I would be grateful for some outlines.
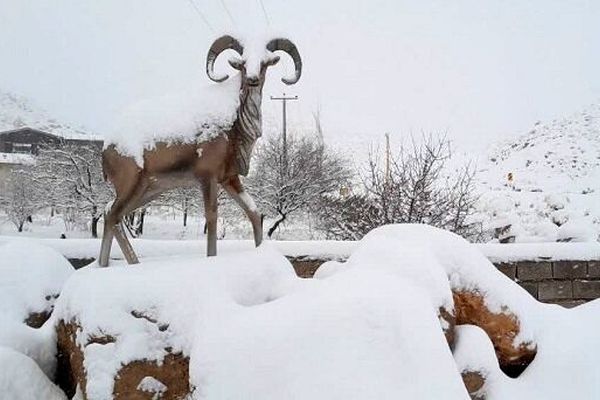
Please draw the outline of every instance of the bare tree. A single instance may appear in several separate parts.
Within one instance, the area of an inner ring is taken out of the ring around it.
[[[110,187],[103,179],[100,149],[90,146],[80,146],[64,144],[58,147],[49,147],[41,149],[35,165],[31,172],[33,180],[41,187],[46,189],[46,200],[48,204],[62,211],[63,215],[87,215],[91,220],[90,229],[93,237],[97,237],[97,225],[107,203],[112,197]]]
[[[4,189],[0,195],[0,205],[7,215],[10,221],[13,222],[19,232],[23,232],[24,223],[31,219],[32,215],[43,206],[41,203],[38,188],[27,172],[18,170],[11,172],[5,184]]]
[[[338,191],[350,177],[350,172],[342,158],[327,149],[320,137],[316,136],[290,136],[287,141],[287,163],[283,156],[284,152],[282,136],[271,136],[257,148],[255,168],[248,180],[249,188],[263,209],[270,215],[276,218],[275,222],[267,229],[269,238],[287,218],[296,213],[309,210],[311,205],[318,204],[322,196]]]
[[[170,207],[182,213],[182,220],[183,228],[187,226],[189,216],[198,212],[202,209],[203,205],[202,197],[202,193],[199,187],[192,186],[190,187],[178,187],[162,194],[155,202],[155,203]]]
[[[449,170],[447,163],[451,156],[449,143],[444,136],[425,135],[419,143],[413,139],[408,147],[403,147],[395,154],[390,155],[389,170],[376,153],[371,152],[366,170],[361,176],[362,184],[359,194],[353,194],[345,198],[327,197],[318,209],[321,215],[321,228],[328,237],[339,239],[358,239],[371,230],[379,226],[394,223],[423,223],[449,230],[467,237],[471,236],[477,232],[476,226],[468,222],[468,218],[472,213],[476,198],[474,188],[474,169],[469,163],[456,170]]]

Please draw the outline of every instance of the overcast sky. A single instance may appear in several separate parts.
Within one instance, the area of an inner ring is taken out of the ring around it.
[[[279,115],[279,105],[267,100],[270,94],[298,94],[301,100],[290,106],[290,124],[310,121],[312,111],[320,108],[327,141],[354,146],[379,141],[387,130],[394,140],[419,131],[447,131],[450,137],[472,149],[494,140],[527,131],[536,120],[547,120],[577,111],[600,98],[600,1],[519,1],[440,1],[264,0],[266,18],[258,0],[193,0],[208,21],[207,25],[188,0],[0,0],[0,87],[28,96],[57,116],[101,132],[110,128],[118,110],[128,103],[181,88],[194,79],[203,79],[206,49],[218,34],[231,31],[248,36],[271,31],[284,33],[296,42],[305,61],[301,83],[285,88],[278,79],[293,68],[289,60],[271,71],[265,91],[264,110],[271,119]]]

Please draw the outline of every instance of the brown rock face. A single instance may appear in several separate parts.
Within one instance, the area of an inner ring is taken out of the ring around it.
[[[54,304],[59,295],[60,294],[46,295],[45,299],[47,303],[46,309],[42,311],[30,313],[24,320],[23,322],[27,325],[33,328],[40,328],[50,317],[54,308]]]
[[[23,322],[27,325],[33,328],[39,328],[49,319],[51,315],[51,311],[41,311],[43,312],[38,312],[30,313],[26,319]]]
[[[168,354],[160,364],[155,360],[137,360],[122,366],[116,376],[113,391],[113,400],[151,400],[155,399],[168,400],[177,400],[184,399],[191,391],[189,384],[189,358],[179,354]],[[57,326],[58,359],[57,382],[69,397],[74,396],[78,384],[86,400],[86,383],[88,378],[83,365],[84,361],[84,353],[76,343],[77,336],[81,333],[81,329],[76,321],[66,322],[61,320]],[[166,390],[159,395],[138,389],[139,383],[146,377],[151,377],[159,381],[166,386]],[[105,344],[115,342],[117,339],[110,335],[89,337],[86,343]]]
[[[464,384],[472,400],[484,400],[485,396],[482,390],[485,383],[485,380],[481,373],[477,371],[463,371],[461,374]]]
[[[325,261],[323,260],[316,260],[300,258],[288,257],[288,259],[291,263],[294,268],[297,275],[302,278],[313,278],[316,271]]]
[[[520,327],[519,322],[516,316],[507,310],[500,313],[492,313],[485,305],[484,299],[480,293],[467,291],[453,291],[454,302],[455,306],[456,325],[468,324],[475,325],[483,329],[490,338],[494,346],[499,362],[502,367],[518,366],[524,366],[529,365],[534,358],[536,354],[537,349],[528,343],[517,346],[514,345],[514,340],[520,331]]]
[[[113,393],[114,399],[131,400],[153,400],[155,393],[138,390],[138,386],[143,379],[149,376],[155,378],[166,386],[167,390],[158,398],[162,400],[176,400],[183,399],[190,393],[189,380],[189,358],[185,357],[180,354],[169,354],[164,359],[161,365],[154,361],[135,361],[122,367],[118,374],[116,379]]]
[[[57,348],[58,352],[57,361],[57,374],[56,379],[57,383],[70,399],[74,395],[78,384],[85,394],[86,382],[86,377],[83,365],[83,353],[76,343],[77,334],[80,328],[76,322],[69,322],[59,321],[57,328]]]
[[[440,307],[438,311],[438,318],[443,327],[443,331],[450,349],[454,350],[455,338],[455,333],[456,319],[452,311],[449,311],[442,307]]]

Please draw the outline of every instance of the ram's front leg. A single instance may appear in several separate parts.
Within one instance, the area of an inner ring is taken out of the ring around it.
[[[207,227],[207,256],[216,256],[217,250],[217,228],[218,208],[217,199],[218,189],[216,180],[212,179],[201,180],[204,203],[206,225]]]

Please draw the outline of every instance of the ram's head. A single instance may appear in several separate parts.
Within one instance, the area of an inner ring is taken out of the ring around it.
[[[295,44],[288,39],[280,38],[273,39],[268,42],[264,48],[258,49],[245,49],[243,45],[236,39],[229,35],[225,35],[214,41],[208,52],[206,62],[206,71],[209,78],[216,82],[222,82],[229,78],[227,74],[219,76],[215,75],[214,68],[215,61],[220,54],[226,50],[231,49],[237,52],[237,56],[233,56],[228,60],[230,65],[241,73],[242,83],[244,85],[261,89],[264,84],[267,68],[278,63],[281,58],[274,52],[279,51],[285,52],[294,60],[295,72],[294,76],[288,78],[284,77],[282,80],[285,84],[290,85],[295,84],[300,78],[302,70],[302,62],[299,53]]]

